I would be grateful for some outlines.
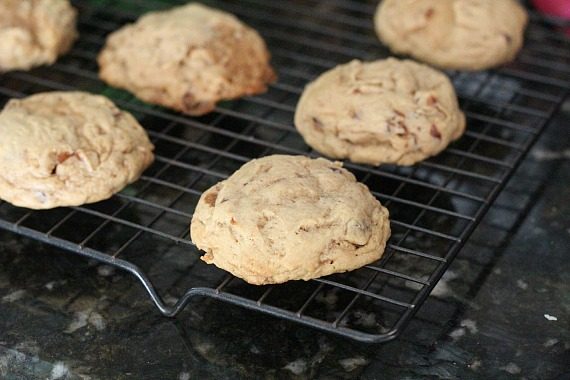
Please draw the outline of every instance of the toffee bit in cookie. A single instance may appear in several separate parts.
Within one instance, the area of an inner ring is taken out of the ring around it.
[[[323,127],[323,123],[316,117],[312,117],[313,127],[316,130],[320,132],[323,132],[324,128]]]
[[[433,137],[441,140],[442,136],[440,132],[436,126],[435,124],[432,124],[430,129],[430,133]]]
[[[62,152],[57,155],[57,162],[61,164],[62,163],[66,161],[69,158],[75,155],[75,153],[63,152]]]
[[[398,121],[398,127],[403,131],[401,131],[397,134],[407,135],[409,132],[406,124],[402,121]]]
[[[197,100],[193,94],[191,92],[187,91],[183,96],[182,101],[185,113],[186,112],[190,112],[198,110],[205,108],[214,108],[214,105],[203,102]]]
[[[430,95],[427,99],[427,105],[430,106],[434,106],[437,102],[437,97],[434,95]]]
[[[209,192],[204,199],[205,203],[211,207],[214,207],[218,196],[218,193],[216,192]]]
[[[57,154],[56,158],[56,162],[53,167],[51,171],[51,175],[56,175],[57,173],[58,166],[66,161],[71,157],[75,156],[75,153],[63,152]]]
[[[112,112],[112,117],[116,120],[118,120],[122,115],[122,111],[116,108]],[[97,130],[98,134],[102,134],[103,133],[102,129],[98,126]]]

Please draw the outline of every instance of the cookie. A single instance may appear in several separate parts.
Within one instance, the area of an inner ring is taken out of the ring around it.
[[[1,0],[0,5],[0,72],[20,69],[25,70],[41,65],[54,63],[58,56],[68,51],[77,36],[76,27],[76,11],[70,4],[68,0]]]
[[[207,252],[201,259],[226,270],[252,284],[264,284],[281,283],[291,280],[307,280],[335,273],[353,270],[375,261],[381,257],[390,234],[388,212],[362,183],[358,183],[353,175],[337,163],[320,158],[314,159],[302,156],[273,155],[250,161],[228,178],[204,192],[199,201],[191,222],[191,237],[197,247]]]
[[[308,144],[316,150],[329,157],[376,165],[387,163],[402,165],[411,165],[443,150],[450,142],[460,137],[465,128],[465,117],[459,108],[454,89],[449,79],[442,73],[425,65],[408,60],[388,59],[365,63],[357,60],[336,67],[324,73],[306,87],[297,105],[295,116],[295,126]]]
[[[218,101],[265,92],[269,83],[275,80],[275,75],[270,65],[270,55],[263,40],[256,31],[242,23],[233,15],[195,3],[160,12],[152,12],[141,17],[136,23],[126,26],[111,34],[98,58],[101,78],[110,85],[128,90],[144,101],[165,106],[192,115],[200,115],[212,111]]]
[[[528,17],[526,10],[515,0],[383,0],[378,6],[375,16],[375,28],[380,40],[396,53],[407,54],[417,59],[442,68],[465,70],[480,70],[497,66],[512,60],[523,45],[523,36]]]
[[[132,115],[119,109],[108,98],[81,92],[49,92],[30,96],[20,100],[10,100],[0,114],[0,198],[14,205],[35,209],[47,209],[62,206],[72,206],[99,201],[108,198],[139,177],[143,170],[153,162],[153,147],[145,132]]]

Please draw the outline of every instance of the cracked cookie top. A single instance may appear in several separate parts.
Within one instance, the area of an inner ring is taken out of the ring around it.
[[[119,109],[108,98],[81,92],[49,92],[33,95],[20,100],[11,100],[0,113],[0,198],[15,205],[35,209],[45,209],[63,206],[74,206],[106,199],[137,179],[153,160],[153,147],[146,133],[132,115]]]
[[[151,12],[141,17],[136,23],[128,25],[111,34],[98,58],[101,78],[111,85],[131,91],[140,99],[193,115],[200,115],[212,111],[218,101],[264,92],[268,84],[275,80],[275,75],[270,65],[270,55],[263,40],[256,31],[244,24],[231,14],[195,3],[191,3],[167,11]]]
[[[300,156],[275,155],[253,160],[244,165],[230,177],[209,189],[201,196],[191,223],[191,237],[197,247],[207,252],[201,259],[226,270],[252,284],[281,283],[290,280],[306,280],[334,273],[356,269],[379,259],[383,253],[386,242],[390,235],[388,212],[363,184],[356,181],[355,177],[338,163],[320,158],[316,159]]]
[[[58,56],[68,51],[77,36],[76,25],[76,11],[70,4],[68,0],[1,0],[0,5],[0,72],[19,69],[25,70],[40,65],[54,63]]]
[[[375,16],[375,28],[380,40],[396,53],[411,55],[417,59],[442,68],[466,70],[480,70],[496,66],[512,60],[523,45],[523,36],[528,18],[526,10],[515,0],[383,0],[378,6]]]
[[[350,160],[354,162],[374,164],[388,163],[410,165],[440,152],[452,141],[461,136],[465,128],[465,117],[459,108],[453,85],[444,74],[428,66],[411,61],[390,58],[367,63],[356,60],[336,67],[324,73],[306,87],[298,103],[295,115],[295,126],[310,146],[328,157]]]

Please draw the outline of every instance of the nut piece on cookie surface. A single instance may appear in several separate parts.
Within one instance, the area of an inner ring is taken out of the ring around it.
[[[153,161],[153,147],[145,131],[130,113],[118,109],[108,98],[81,92],[47,92],[9,101],[0,114],[0,198],[14,205],[34,209],[48,209],[63,206],[75,206],[107,199],[130,183],[134,182]]]
[[[328,157],[375,165],[385,163],[401,165],[410,165],[437,154],[447,147],[449,143],[462,135],[465,128],[465,116],[460,110],[453,85],[446,75],[430,67],[413,61],[390,58],[371,62],[352,61],[329,70],[307,85],[297,105],[295,116],[295,125],[307,144]]]
[[[281,283],[291,280],[307,280],[335,273],[353,270],[380,259],[390,234],[389,213],[363,184],[356,181],[355,177],[338,163],[321,158],[316,159],[300,156],[275,155],[253,160],[245,164],[227,179],[218,183],[203,193],[199,201],[190,225],[192,241],[205,253],[202,260],[209,264],[213,264],[252,284],[268,284]]]
[[[0,5],[0,72],[15,70],[27,70],[36,66],[54,63],[59,56],[67,52],[70,48],[77,36],[76,25],[76,11],[70,4],[68,0],[1,0]]]
[[[481,70],[497,66],[513,60],[523,44],[528,17],[526,10],[515,0],[384,0],[379,3],[375,16],[375,29],[380,40],[396,53],[409,55],[417,59],[441,68],[464,70]]]
[[[270,63],[270,56],[264,41],[256,31],[243,23],[231,14],[195,3],[189,4],[164,11],[151,12],[140,17],[134,24],[130,24],[112,33],[98,57],[101,79],[113,86],[128,90],[144,101],[165,106],[192,115],[202,115],[213,110],[217,102],[265,92],[269,83],[277,79]]]

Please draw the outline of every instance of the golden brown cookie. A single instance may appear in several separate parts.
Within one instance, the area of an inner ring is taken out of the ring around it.
[[[500,65],[513,59],[522,46],[524,30],[528,20],[527,11],[515,0],[383,0],[378,6],[375,17],[375,27],[380,40],[394,52],[408,55],[425,62],[443,68],[466,70],[480,70]]]
[[[149,13],[141,17],[136,23],[128,25],[111,34],[98,58],[101,78],[111,85],[131,91],[142,100],[168,107],[193,115],[199,115],[212,111],[218,101],[265,92],[268,84],[276,79],[270,64],[270,55],[263,40],[256,31],[242,23],[233,15],[195,3],[190,4],[166,11]]]
[[[191,237],[197,247],[207,252],[201,259],[226,270],[252,284],[282,283],[291,280],[307,280],[335,273],[353,270],[375,261],[381,257],[390,234],[388,212],[363,184],[357,182],[354,176],[337,163],[320,158],[314,159],[302,156],[273,155],[248,162],[226,180],[217,184],[205,192],[200,199],[191,223]]]
[[[465,117],[459,108],[454,89],[449,79],[442,73],[425,65],[408,60],[389,59],[365,63],[355,60],[347,64],[341,65],[324,73],[306,87],[297,106],[295,117],[295,126],[308,144],[316,150],[331,158],[348,159],[354,162],[374,164],[391,163],[401,165],[410,165],[441,152],[452,141],[461,136],[465,128]]]
[[[0,5],[0,72],[20,69],[25,70],[41,65],[54,63],[58,56],[68,51],[77,36],[76,27],[76,11],[70,4],[68,0],[1,0]]]
[[[45,209],[63,206],[72,206],[95,202],[108,198],[139,177],[143,170],[153,162],[153,147],[144,130],[130,114],[117,108],[111,101],[104,97],[81,92],[49,92],[33,95],[20,100],[11,100],[0,114],[0,198],[15,205],[35,209]]]

